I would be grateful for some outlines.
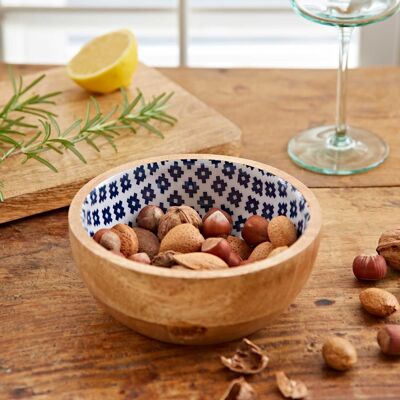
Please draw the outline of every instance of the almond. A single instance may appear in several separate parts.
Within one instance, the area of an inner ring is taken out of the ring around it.
[[[128,257],[138,252],[139,245],[137,236],[135,232],[132,228],[127,225],[123,224],[116,224],[112,229],[113,232],[117,233],[120,238],[121,242],[121,246],[120,250],[122,254],[126,257]]]
[[[362,307],[369,313],[376,316],[382,317],[386,317],[392,314],[397,311],[400,307],[399,303],[397,299],[394,295],[387,291],[382,289],[376,288],[369,288],[362,291],[359,296]]]
[[[158,254],[160,245],[159,239],[157,237],[154,233],[148,230],[142,228],[136,227],[131,228],[134,230],[137,236],[138,240],[138,252],[142,252],[147,254],[151,259]]]
[[[325,341],[323,345],[322,352],[323,357],[327,365],[336,370],[340,371],[344,371],[349,369],[353,367],[357,362],[357,354],[356,350],[352,344],[347,340],[343,338],[335,336],[332,336]]]
[[[170,269],[177,270],[191,270],[181,265],[174,265],[170,267]]]
[[[248,260],[253,262],[258,261],[264,259],[266,259],[272,251],[273,251],[274,247],[269,241],[261,243],[260,244],[256,246],[250,255],[248,259]]]
[[[272,258],[272,257],[277,255],[288,249],[288,246],[280,246],[282,247],[278,247],[274,249],[269,253],[268,258]]]
[[[242,239],[231,235],[232,236],[228,236],[226,240],[227,240],[230,245],[232,249],[241,259],[245,260],[249,257],[251,253],[251,249],[246,242]]]
[[[270,221],[268,225],[268,234],[270,241],[275,247],[288,246],[292,245],[297,239],[296,229],[294,225],[288,217],[284,216],[277,216]]]
[[[198,229],[189,223],[185,223],[176,226],[170,230],[168,232],[162,240],[161,242],[159,252],[164,252],[170,250],[182,253],[190,253],[199,251],[204,240],[205,240]]]
[[[178,254],[173,257],[176,263],[190,269],[197,270],[209,270],[224,269],[229,268],[227,264],[221,259],[211,254],[198,252],[191,253],[183,254]]]

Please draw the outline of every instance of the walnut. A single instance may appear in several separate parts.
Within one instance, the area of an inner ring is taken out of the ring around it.
[[[165,215],[161,219],[158,228],[158,236],[161,241],[169,231],[176,226],[182,224],[187,223],[191,224],[200,230],[202,224],[202,220],[198,213],[192,208],[188,206],[182,205],[183,206],[170,207]]]
[[[227,390],[221,398],[221,400],[256,400],[256,394],[254,390],[250,384],[246,382],[244,378],[242,377],[232,381],[229,386]]]
[[[285,398],[296,399],[303,399],[308,395],[308,391],[306,386],[303,382],[299,381],[294,381],[289,379],[284,372],[280,371],[276,373],[276,379],[278,387],[280,391]]]
[[[378,254],[384,257],[388,265],[396,269],[400,269],[400,228],[387,231],[382,234],[379,240],[377,250]]]
[[[247,339],[243,339],[241,343],[237,349],[235,354],[230,358],[225,357],[221,355],[221,361],[226,367],[235,372],[246,374],[255,374],[260,372],[266,368],[269,361],[268,357],[262,349]]]

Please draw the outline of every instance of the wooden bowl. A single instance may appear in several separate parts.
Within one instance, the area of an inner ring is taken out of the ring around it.
[[[210,344],[228,341],[243,337],[263,328],[286,309],[294,300],[308,279],[317,254],[321,222],[320,208],[312,192],[295,178],[275,168],[253,161],[230,157],[206,155],[174,155],[131,162],[111,170],[90,181],[76,194],[69,211],[70,240],[74,259],[89,290],[104,309],[116,319],[142,334],[162,341],[183,344]],[[156,204],[164,208],[184,203],[193,206],[202,216],[211,207],[221,207],[233,216],[234,230],[237,235],[247,217],[254,214],[261,214],[268,218],[284,213],[295,223],[300,237],[288,250],[274,257],[239,267],[224,270],[208,271],[173,270],[140,264],[110,253],[95,242],[91,237],[96,230],[119,223],[135,223],[136,215],[145,204]]]

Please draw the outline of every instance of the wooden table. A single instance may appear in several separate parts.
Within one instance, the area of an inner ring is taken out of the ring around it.
[[[400,192],[400,68],[379,68],[350,71],[349,121],[380,133],[391,145],[390,159],[376,170],[363,175],[348,177],[327,177],[300,170],[289,161],[285,149],[288,138],[301,128],[333,121],[335,75],[334,71],[270,70],[198,70],[181,69],[163,70],[166,74],[238,124],[243,130],[243,156],[271,164],[292,173],[313,188],[322,206],[324,220],[323,239],[315,269],[308,284],[288,311],[274,323],[252,337],[256,343],[265,346],[271,359],[269,369],[249,379],[262,399],[282,399],[275,386],[274,372],[281,369],[307,383],[310,391],[309,399],[400,399],[400,361],[381,355],[375,339],[377,330],[384,322],[361,312],[358,299],[359,289],[369,286],[355,281],[351,271],[352,257],[363,252],[373,252],[381,232],[399,222]],[[237,343],[202,348],[173,346],[147,339],[127,329],[99,310],[78,274],[71,257],[67,234],[67,210],[60,210],[0,227],[0,399],[73,399],[218,399],[235,375],[222,367],[217,355],[232,353]],[[320,350],[324,337],[334,334],[349,338],[357,348],[359,356],[357,367],[345,374],[328,370],[322,363]],[[377,285],[400,295],[399,274],[392,271],[387,279]],[[400,323],[400,312],[388,319],[394,323]],[[26,66],[21,70],[32,72],[35,68]]]

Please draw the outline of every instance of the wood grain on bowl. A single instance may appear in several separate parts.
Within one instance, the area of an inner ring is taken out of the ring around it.
[[[139,165],[167,160],[183,159],[181,154],[133,162],[114,169],[94,179],[81,189],[72,202],[69,213],[70,237],[74,259],[88,288],[99,303],[113,316],[124,324],[145,335],[162,341],[185,344],[208,344],[228,341],[245,336],[262,328],[286,309],[303,287],[309,276],[317,254],[321,221],[319,206],[312,192],[294,178],[274,168],[252,161],[229,157],[191,154],[183,156],[188,159],[219,160],[247,165],[276,175],[295,187],[304,196],[310,215],[307,228],[296,242],[286,251],[273,258],[240,267],[209,271],[195,271],[173,270],[151,266],[144,266],[111,254],[99,246],[89,236],[82,225],[81,212],[83,202],[97,185],[121,171],[130,170]]]

